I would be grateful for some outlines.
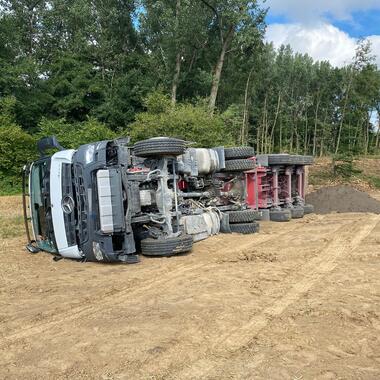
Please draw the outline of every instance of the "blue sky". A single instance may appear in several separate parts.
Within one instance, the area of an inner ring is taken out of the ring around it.
[[[376,57],[376,62],[380,68],[380,0],[276,0],[267,0],[264,6],[270,7],[267,19],[268,26],[267,35],[267,40],[273,42],[276,47],[282,44],[289,44],[297,51],[310,54],[315,59],[329,60],[333,65],[341,66],[351,61],[355,51],[355,44],[358,37],[366,37],[371,41],[373,53]]]
[[[374,35],[380,35],[380,10],[369,10],[367,11],[358,11],[352,13],[352,19],[341,20],[337,19],[332,15],[327,12],[324,16],[325,20],[329,22],[341,30],[347,33],[352,37],[356,38],[369,36]],[[273,12],[269,11],[267,21],[269,24],[278,23],[284,24],[285,23],[290,23],[291,21],[285,14],[279,15],[273,14]]]
[[[352,13],[352,20],[337,20],[331,17],[331,21],[333,25],[344,31],[353,37],[365,37],[375,35],[380,35],[380,10],[376,10],[358,11]]]

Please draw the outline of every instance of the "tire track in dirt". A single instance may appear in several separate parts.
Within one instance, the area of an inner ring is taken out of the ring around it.
[[[292,223],[294,222],[285,223],[270,222],[276,224],[280,224],[282,228],[281,231],[277,231],[274,233],[270,233],[264,234],[260,233],[254,235],[254,239],[252,239],[252,235],[242,235],[248,238],[248,243],[239,243],[237,248],[236,245],[236,241],[233,240],[233,237],[230,241],[230,245],[223,245],[223,249],[226,251],[229,251],[228,256],[236,253],[240,253],[240,251],[256,247],[269,241],[275,236],[280,238],[287,235],[292,232],[301,228],[308,225],[305,223]],[[321,221],[326,218],[327,215],[316,215],[316,220]],[[227,235],[232,237],[234,235]],[[207,241],[204,242],[207,244]]]
[[[366,219],[367,223],[352,236],[358,221],[345,224],[338,230],[341,232],[321,253],[305,265],[301,280],[295,283],[285,295],[275,301],[247,323],[231,332],[222,335],[212,344],[212,348],[207,350],[207,355],[213,355],[211,359],[203,357],[197,359],[174,374],[170,373],[164,378],[179,379],[183,379],[214,378],[225,362],[226,352],[230,360],[232,355],[248,346],[258,333],[264,329],[274,319],[280,316],[283,312],[316,284],[327,274],[334,270],[339,263],[337,259],[345,253],[347,253],[357,247],[376,227],[380,220],[380,216],[376,215]],[[254,365],[256,368],[265,358],[264,354],[255,360]],[[206,355],[206,351],[201,354]]]
[[[174,274],[166,273],[167,277],[170,274],[170,278],[165,279],[161,277],[157,280],[151,281],[145,286],[140,287],[136,289],[123,289],[115,292],[112,296],[108,295],[94,301],[89,305],[85,306],[79,306],[68,311],[52,316],[50,321],[38,324],[32,324],[13,334],[2,337],[3,341],[0,344],[0,349],[8,341],[26,338],[33,335],[38,334],[46,330],[62,323],[75,320],[91,314],[108,306],[111,307],[121,303],[124,301],[120,297],[128,297],[135,296],[141,293],[145,292],[153,287],[156,287],[167,282],[171,282],[183,277],[187,272],[196,270],[204,266],[200,264],[199,265],[185,266],[181,268],[177,268]],[[115,302],[115,297],[117,297],[117,302]]]
[[[128,298],[135,297],[157,287],[166,286],[171,284],[179,279],[186,280],[186,276],[193,275],[199,269],[209,268],[213,266],[219,266],[215,262],[210,261],[197,264],[192,263],[183,265],[175,263],[170,270],[166,269],[161,270],[156,273],[158,279],[154,279],[137,288],[122,289],[110,295],[99,298],[93,301],[90,305],[84,306],[79,306],[55,315],[48,317],[50,320],[37,324],[31,324],[16,332],[1,337],[0,349],[17,340],[26,338],[43,332],[60,324],[80,319],[101,311],[105,308],[120,305]],[[257,247],[268,242],[273,238],[273,234],[257,234],[252,240],[240,245],[236,249],[236,244],[232,242],[234,249],[228,253],[231,255],[239,252],[244,249],[248,249],[251,247]],[[308,224],[293,223],[290,227],[288,224],[281,233],[277,233],[275,237],[279,238],[295,230],[307,225]],[[325,216],[318,216],[318,220],[322,220]]]

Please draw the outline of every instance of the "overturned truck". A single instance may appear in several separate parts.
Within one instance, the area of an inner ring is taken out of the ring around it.
[[[23,177],[23,199],[25,224],[28,241],[27,248],[29,252],[48,251],[56,256],[91,261],[135,263],[139,261],[137,253],[149,256],[168,256],[190,251],[194,242],[222,232],[254,233],[260,231],[258,222],[269,208],[272,216],[285,210],[293,215],[290,210],[299,206],[304,206],[299,177],[288,177],[290,167],[287,162],[285,169],[280,165],[275,168],[270,165],[262,166],[264,158],[256,157],[253,148],[248,147],[203,149],[188,147],[185,141],[166,137],[154,138],[138,142],[131,147],[128,139],[97,142],[81,146],[76,150],[62,148],[53,136],[42,140],[37,144],[42,157],[24,168]],[[278,187],[280,175],[288,175],[287,190],[289,195],[284,201]],[[264,166],[270,190],[264,186],[262,172]],[[296,168],[292,166],[292,172],[298,173],[302,165],[299,160]],[[54,148],[59,150],[51,155],[46,154]]]

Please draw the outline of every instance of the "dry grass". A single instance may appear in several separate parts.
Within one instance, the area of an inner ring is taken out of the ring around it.
[[[378,158],[360,158],[357,162],[356,166],[368,175],[371,176],[375,176],[380,177],[380,159]]]
[[[344,184],[348,184],[361,191],[372,192],[380,189],[380,159],[363,157],[356,160],[354,166],[362,172],[359,174],[353,175],[349,178],[338,177],[334,177],[332,173],[332,158],[325,157],[321,158],[317,158],[314,165],[309,168],[309,183],[310,187],[309,191],[315,190],[321,187],[330,186],[334,186]]]
[[[8,218],[4,217],[0,217],[0,237],[1,239],[10,238],[14,237],[19,236],[24,232],[23,225],[23,217],[21,216],[18,216],[14,217],[10,217]]]
[[[1,196],[0,199],[0,216],[11,216],[22,215],[23,212],[22,207],[22,197],[18,195],[14,195],[16,196]]]
[[[0,199],[0,239],[10,238],[22,235],[24,232],[23,222],[22,199],[20,196],[2,196]]]

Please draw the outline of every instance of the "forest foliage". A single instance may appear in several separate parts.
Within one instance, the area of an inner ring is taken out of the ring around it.
[[[316,62],[309,56],[296,53],[287,45],[277,50],[264,41],[266,10],[263,2],[242,0],[0,0],[0,188],[16,189],[20,181],[20,168],[24,162],[36,157],[35,142],[39,137],[54,134],[66,148],[75,147],[86,142],[129,135],[135,140],[161,135],[181,137],[200,146],[230,145],[239,144],[254,146],[259,153],[286,152],[320,155],[348,154],[352,155],[378,153],[380,145],[378,125],[373,124],[373,115],[380,113],[380,73],[374,62],[369,41],[359,39],[355,56],[343,67],[337,68],[326,62]]]

